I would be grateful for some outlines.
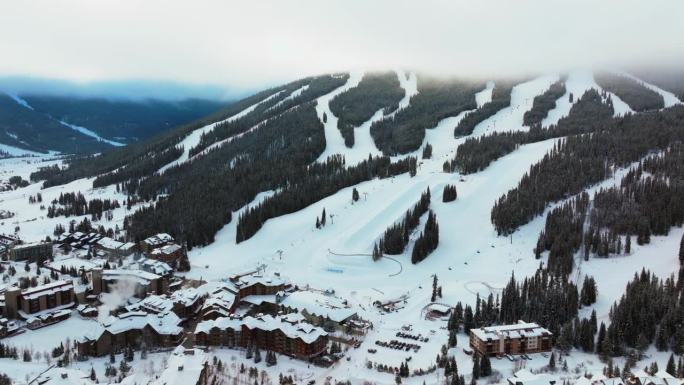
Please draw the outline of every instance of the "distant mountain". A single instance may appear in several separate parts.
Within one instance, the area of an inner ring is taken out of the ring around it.
[[[111,100],[104,98],[86,98],[65,96],[27,95],[16,96],[0,93],[0,144],[30,151],[44,153],[50,151],[73,154],[100,152],[115,147],[143,140],[159,133],[212,113],[228,102],[223,102],[199,99],[189,99],[177,101],[147,100],[134,101],[128,100]]]
[[[69,97],[28,95],[21,97],[33,108],[54,118],[75,125],[85,127],[103,137],[126,143],[145,139],[160,132],[210,114],[227,103],[200,99],[190,99],[178,101],[145,100],[141,101],[117,100],[110,100],[103,98],[77,98]]]

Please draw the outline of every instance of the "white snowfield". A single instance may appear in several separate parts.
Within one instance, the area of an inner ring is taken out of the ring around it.
[[[24,149],[17,147],[4,144],[0,143],[0,152],[6,153],[13,157],[30,156],[44,156],[45,154],[40,153]]]
[[[523,120],[524,114],[532,108],[534,97],[542,94],[549,89],[550,85],[558,80],[559,76],[555,74],[542,76],[527,82],[519,84],[513,87],[511,93],[511,101],[510,106],[502,109],[492,116],[478,124],[474,129],[473,135],[476,136],[498,132],[523,131],[530,129],[524,125]],[[487,89],[488,95],[488,99],[491,100],[491,92],[488,85]],[[485,101],[484,93],[480,98],[480,101]],[[478,101],[478,107],[480,106]]]
[[[207,133],[213,130],[216,125],[226,122],[237,120],[255,110],[259,105],[276,97],[283,91],[279,91],[246,108],[238,113],[220,121],[215,122],[194,130],[183,139],[177,146],[183,146],[183,152],[179,158],[167,164],[159,169],[158,173],[161,174],[171,167],[181,164],[188,161],[190,150],[199,144],[203,134]]]
[[[492,93],[495,86],[495,82],[491,81],[488,81],[485,89],[481,91],[476,94],[476,104],[479,109],[481,107],[487,103],[491,102],[492,98]]]

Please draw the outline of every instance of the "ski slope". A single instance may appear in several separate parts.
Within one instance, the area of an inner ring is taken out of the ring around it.
[[[486,104],[487,103],[491,102],[492,98],[492,94],[495,84],[496,83],[492,81],[488,81],[485,89],[476,94],[476,104],[478,108],[479,108]]]
[[[188,161],[190,152],[192,148],[197,146],[200,142],[202,135],[212,131],[216,125],[226,122],[234,121],[243,117],[256,109],[259,105],[272,99],[279,95],[284,91],[279,91],[264,99],[225,119],[217,122],[212,123],[192,131],[180,143],[176,144],[183,147],[183,152],[179,158],[161,167],[158,172],[160,174],[164,172],[171,167],[179,165]]]
[[[268,111],[273,110],[281,106],[285,103],[301,95],[304,91],[308,90],[309,86],[308,84],[307,84],[291,92],[288,96],[284,98],[273,106],[268,109]]]
[[[541,125],[545,128],[557,124],[560,119],[568,116],[573,104],[577,102],[587,90],[598,87],[597,86],[594,81],[593,74],[589,71],[576,71],[570,71],[565,82],[566,93],[556,100],[556,106],[548,112],[547,116],[543,119]],[[570,100],[570,94],[573,98],[572,103]]]
[[[639,83],[643,86],[659,94],[663,97],[664,103],[664,107],[666,108],[683,103],[673,93],[664,90],[652,84],[646,82],[626,72],[623,72],[619,75],[625,76]]]
[[[559,77],[554,74],[539,77],[530,81],[517,85],[512,88],[510,106],[502,109],[492,116],[478,124],[474,129],[473,135],[478,136],[496,132],[519,131],[524,131],[530,129],[523,124],[524,114],[532,108],[534,97],[544,93]],[[488,91],[490,101],[491,99],[491,91]],[[485,96],[480,96],[482,102]]]
[[[102,137],[93,131],[81,126],[70,124],[64,121],[58,121],[63,125],[70,128],[75,131],[87,136],[97,139],[97,140],[111,145],[117,147],[125,146],[125,144],[120,142],[113,141]]]
[[[403,98],[399,101],[397,109],[386,114],[383,107],[373,114],[371,118],[359,126],[354,128],[354,145],[350,148],[345,147],[340,149],[341,153],[345,158],[346,164],[353,166],[368,158],[369,155],[374,156],[381,156],[382,152],[376,146],[370,132],[371,125],[376,122],[393,116],[402,109],[407,108],[410,104],[410,99],[418,93],[417,88],[417,79],[414,73],[407,74],[399,70],[395,70],[396,74],[399,80],[400,84],[405,93]]]
[[[217,278],[264,263],[284,275],[317,288],[335,287],[339,290],[362,291],[377,300],[376,287],[388,295],[397,295],[415,286],[414,282],[430,275],[436,268],[445,269],[449,266],[459,266],[466,262],[479,266],[477,260],[481,258],[484,266],[498,260],[502,266],[507,264],[500,251],[478,255],[477,250],[488,252],[491,244],[507,244],[508,240],[497,238],[487,215],[494,201],[514,185],[530,165],[542,157],[553,144],[553,140],[525,146],[522,150],[501,159],[481,175],[469,177],[468,181],[460,182],[458,175],[430,171],[430,167],[421,166],[418,175],[414,178],[404,175],[388,179],[377,179],[356,185],[362,197],[358,203],[351,204],[351,188],[347,188],[298,212],[269,220],[255,236],[239,244],[235,244],[234,232],[230,224],[217,235],[215,243],[206,247],[194,249],[189,253],[193,267],[190,273],[193,277]],[[396,277],[387,277],[397,270],[396,262],[388,260],[373,262],[369,256],[343,257],[330,254],[328,250],[342,254],[367,254],[371,252],[373,244],[386,228],[416,202],[422,192],[429,187],[433,194],[433,208],[437,213],[444,242],[427,260],[416,266],[410,264],[408,254],[396,257],[403,263],[403,273]],[[441,203],[441,191],[445,183],[457,183],[459,190],[459,200],[449,204]],[[466,294],[463,284],[474,271],[467,267],[459,267],[460,285],[454,285],[455,294]],[[315,219],[323,209],[334,216],[322,230],[315,229]],[[505,282],[510,269],[493,272],[486,279]],[[521,249],[510,253],[529,256],[533,241],[520,242]],[[536,268],[537,262],[532,258],[523,258],[530,269]],[[351,289],[343,283],[353,276],[357,284]],[[510,268],[520,266],[514,257],[509,257]],[[431,160],[424,163],[437,163],[441,166],[441,160]],[[226,258],[230,258],[231,263],[225,263]]]
[[[363,76],[363,72],[356,71],[351,73],[346,83],[334,90],[316,99],[316,113],[324,128],[326,147],[316,161],[321,162],[325,161],[330,156],[336,154],[344,154],[346,147],[343,138],[338,128],[338,118],[332,112],[329,106],[330,101],[338,95],[358,86]]]

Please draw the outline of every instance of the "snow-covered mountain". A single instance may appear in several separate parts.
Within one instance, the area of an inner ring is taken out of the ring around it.
[[[332,74],[306,78],[253,95],[198,121],[134,145],[66,164],[42,158],[1,160],[2,179],[16,174],[33,182],[29,186],[1,193],[0,209],[14,212],[13,219],[0,223],[0,232],[16,233],[26,240],[43,239],[68,218],[47,218],[43,208],[26,200],[40,192],[43,202],[50,202],[64,192],[81,191],[89,198],[116,199],[127,204],[112,211],[111,219],[97,222],[105,228],[117,228],[119,237],[136,242],[158,232],[168,232],[187,246],[191,268],[184,278],[215,282],[259,266],[306,286],[320,290],[332,289],[378,326],[372,337],[395,332],[410,322],[425,335],[441,327],[420,323],[432,289],[433,275],[440,277],[440,303],[474,304],[476,298],[501,295],[513,273],[517,279],[533,276],[540,266],[547,268],[569,262],[571,271],[563,276],[579,286],[587,276],[597,278],[598,300],[579,309],[578,317],[587,318],[594,310],[599,322],[610,322],[610,308],[636,273],[646,268],[663,279],[678,272],[683,212],[677,182],[647,197],[652,201],[668,195],[660,209],[671,213],[664,224],[654,213],[643,213],[647,204],[632,196],[634,205],[603,211],[607,200],[593,199],[610,188],[664,179],[682,181],[676,164],[681,157],[680,141],[684,136],[684,107],[676,94],[628,73],[577,71],[518,79],[447,79],[400,70],[380,72]],[[348,352],[349,362],[312,374],[312,378],[349,378],[361,381],[377,374],[366,366],[368,341],[364,348]],[[430,231],[427,211],[411,226],[406,215],[429,189],[431,198],[428,209],[438,220],[438,243],[417,263],[414,253]],[[428,367],[449,335],[436,332],[429,354],[414,354],[411,366]],[[394,226],[402,226],[401,253],[374,252],[393,239],[386,234]],[[580,353],[568,358],[570,364],[597,372],[604,364]],[[380,316],[372,310],[374,302],[401,301],[401,310]],[[446,187],[457,190],[456,199],[442,199]],[[585,192],[589,203],[582,209],[576,204]],[[642,213],[634,228],[629,213]],[[596,251],[586,237],[598,235]],[[548,360],[529,361],[533,367],[545,366]],[[468,338],[459,334],[458,346],[466,346]],[[459,360],[470,360],[461,350],[454,353]],[[504,360],[496,368],[515,365]],[[629,237],[630,251],[622,248]],[[572,226],[563,221],[568,212]],[[85,216],[69,218],[81,223]]]
[[[4,151],[11,155],[57,152],[66,154],[99,152],[137,142],[159,133],[166,131],[215,111],[226,103],[196,99],[176,101],[144,100],[111,100],[104,98],[84,98],[67,96],[43,95],[17,95],[0,93],[0,145]]]

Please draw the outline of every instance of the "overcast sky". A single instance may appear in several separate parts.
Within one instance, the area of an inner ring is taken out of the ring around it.
[[[214,84],[236,89],[255,89],[308,75],[338,70],[400,67],[433,72],[474,76],[519,72],[541,72],[579,66],[684,63],[684,0],[490,0],[398,1],[349,0],[273,1],[78,0],[0,0],[0,75],[23,75],[81,81],[145,79],[197,84]]]

